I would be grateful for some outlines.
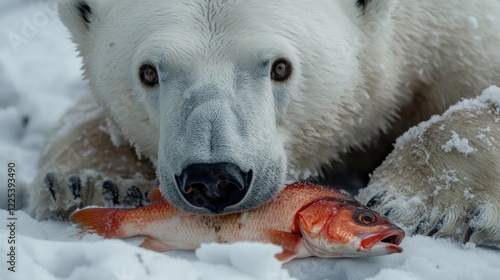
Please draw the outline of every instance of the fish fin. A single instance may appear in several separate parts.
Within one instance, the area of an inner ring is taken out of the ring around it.
[[[286,262],[298,256],[298,246],[302,241],[302,237],[297,234],[288,232],[273,230],[269,230],[268,236],[273,244],[281,246],[283,248],[283,252],[276,255],[276,258],[281,261]]]
[[[163,196],[159,188],[154,188],[156,189],[152,189],[149,193],[149,199],[151,203],[161,200],[164,200]]]
[[[119,221],[121,218],[119,214],[118,218],[116,215],[119,209],[102,208],[86,208],[79,210],[75,211],[70,217],[70,221],[75,224],[79,228],[81,232],[97,233],[97,234],[106,238],[117,238],[124,237],[119,230]]]
[[[279,253],[275,255],[276,259],[284,263],[289,261],[297,257],[297,253],[291,251],[285,250],[281,253]]]
[[[177,247],[162,243],[151,237],[146,237],[145,240],[138,246],[140,247],[158,252],[165,252],[178,249]]]

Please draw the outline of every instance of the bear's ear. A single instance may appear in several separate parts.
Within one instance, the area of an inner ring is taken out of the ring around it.
[[[77,45],[82,55],[85,55],[86,46],[90,34],[95,26],[101,18],[107,14],[113,0],[60,0],[59,5],[59,14],[63,23],[70,31],[74,41]]]
[[[368,3],[369,2],[372,0],[357,0],[357,1],[356,5],[361,8],[364,9]]]
[[[376,17],[379,19],[383,18],[389,15],[393,12],[395,7],[396,1],[392,0],[357,0],[356,3],[357,8],[362,12],[363,16],[370,18],[371,17]]]

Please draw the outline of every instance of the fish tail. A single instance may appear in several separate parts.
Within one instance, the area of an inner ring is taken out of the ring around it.
[[[71,215],[70,219],[80,230],[80,232],[86,232],[95,233],[106,238],[117,238],[126,237],[120,229],[120,221],[123,220],[123,215],[118,215],[124,210],[120,209],[98,208],[86,208],[84,209],[78,210]]]

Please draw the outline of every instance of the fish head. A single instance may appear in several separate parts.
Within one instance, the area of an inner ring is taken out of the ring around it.
[[[404,231],[395,225],[384,216],[365,207],[355,201],[350,201],[331,199],[321,199],[311,204],[298,212],[297,219],[299,229],[302,235],[305,247],[314,255],[320,257],[357,257],[382,255],[402,252],[402,248],[399,245],[405,235]]]

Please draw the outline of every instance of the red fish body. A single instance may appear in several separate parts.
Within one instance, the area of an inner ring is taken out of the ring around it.
[[[289,185],[274,199],[258,208],[239,213],[224,215],[200,215],[184,212],[175,208],[162,198],[158,189],[152,195],[153,202],[148,206],[132,209],[86,208],[75,212],[70,219],[83,231],[94,232],[106,238],[121,238],[139,236],[147,237],[140,246],[161,252],[176,249],[187,250],[197,249],[202,243],[230,243],[245,241],[272,243],[282,246],[284,251],[276,257],[286,262],[291,259],[311,256],[328,257],[345,257],[366,256],[398,253],[402,251],[399,245],[404,236],[404,232],[381,215],[368,209],[349,196],[334,189],[316,185],[300,183]]]

